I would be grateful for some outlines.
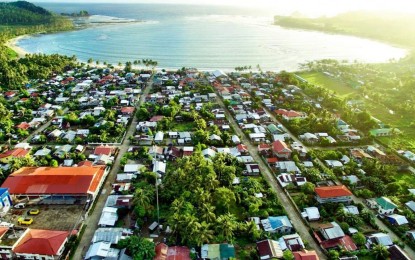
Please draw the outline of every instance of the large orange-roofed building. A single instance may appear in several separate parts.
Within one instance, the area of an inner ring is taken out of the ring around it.
[[[108,169],[104,166],[95,166],[93,167],[24,167],[11,174],[5,181],[2,186],[4,188],[8,188],[11,196],[26,196],[30,199],[37,198],[43,199],[56,197],[64,199],[66,196],[75,199],[82,199],[84,203],[85,199],[95,199],[108,173]]]

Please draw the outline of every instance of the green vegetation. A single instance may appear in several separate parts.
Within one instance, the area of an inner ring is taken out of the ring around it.
[[[390,147],[396,149],[415,149],[415,131],[413,117],[415,110],[414,102],[415,98],[413,71],[411,63],[406,60],[384,64],[379,64],[343,63],[332,60],[322,60],[303,64],[303,71],[298,74],[301,77],[306,80],[308,85],[313,85],[328,89],[352,109],[365,110],[369,112],[371,116],[381,121],[376,128],[397,128],[401,134],[390,137],[384,137],[379,139]]]
[[[378,40],[410,47],[414,47],[415,39],[415,17],[409,14],[395,13],[383,13],[364,11],[355,11],[353,12],[344,13],[333,17],[307,18],[280,16],[275,16],[274,20],[276,24],[285,27],[307,29],[335,33],[353,35]]]
[[[4,42],[6,40],[19,35],[43,32],[52,32],[56,31],[69,30],[74,28],[72,21],[59,15],[54,14],[40,7],[25,1],[0,3],[0,42]]]

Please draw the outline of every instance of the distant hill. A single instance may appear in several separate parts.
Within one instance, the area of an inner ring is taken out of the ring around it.
[[[41,7],[25,1],[17,1],[15,2],[0,2],[0,42],[4,39],[10,38],[18,35],[42,32],[49,32],[73,29],[73,24],[71,20],[60,15],[55,14]]]
[[[379,40],[412,48],[415,48],[415,16],[409,14],[395,13],[386,13],[362,11],[346,12],[333,17],[308,18],[285,16],[275,16],[274,18],[275,24],[285,27],[315,30],[327,32],[352,35]]]
[[[52,13],[41,7],[39,7],[31,3],[24,1],[19,1],[15,2],[0,2],[0,24],[5,25],[33,25],[47,23],[54,19]]]

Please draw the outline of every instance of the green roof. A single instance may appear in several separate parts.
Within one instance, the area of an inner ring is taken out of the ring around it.
[[[382,209],[387,210],[393,209],[397,208],[397,205],[392,202],[389,198],[384,197],[380,197],[375,199],[377,203]]]
[[[220,259],[220,248],[219,244],[209,244],[208,247],[208,253],[207,257],[210,259]]]
[[[392,130],[391,128],[382,128],[380,129],[373,129],[369,131],[372,136],[383,135],[387,135],[391,134]]]
[[[234,245],[230,244],[220,244],[220,255],[221,259],[225,259],[234,258],[235,256],[235,250]]]
[[[278,129],[275,124],[269,124],[267,127],[267,128],[271,133],[278,132]]]

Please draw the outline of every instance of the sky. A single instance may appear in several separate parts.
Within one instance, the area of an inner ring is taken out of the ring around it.
[[[333,15],[340,12],[355,10],[382,10],[415,13],[415,1],[407,0],[323,0],[242,0],[60,0],[60,2],[76,3],[74,2],[84,3],[88,2],[93,3],[122,3],[163,3],[174,4],[179,3],[183,4],[212,5],[228,5],[260,8],[264,8],[274,10],[277,14],[286,13],[291,13],[297,11],[309,15]],[[58,2],[55,0],[35,0],[32,2]]]

